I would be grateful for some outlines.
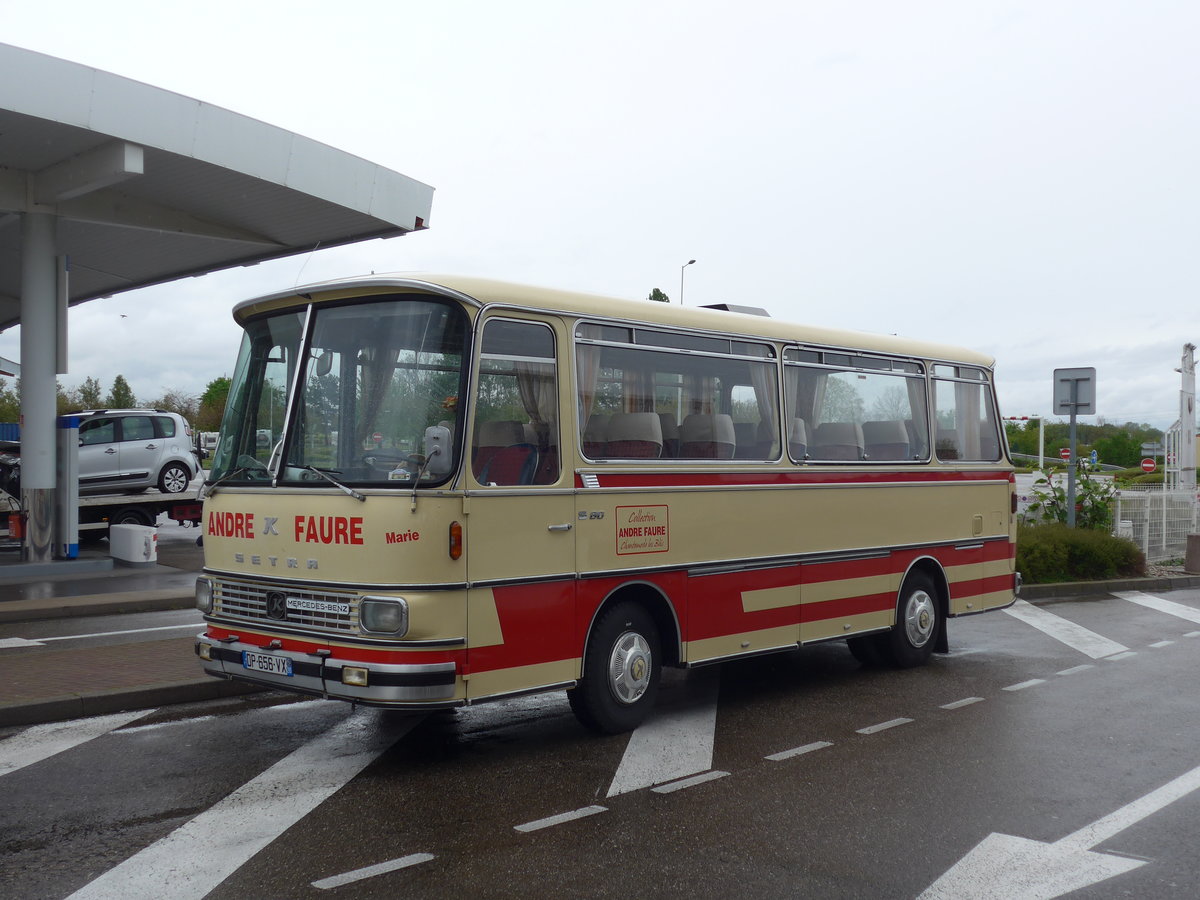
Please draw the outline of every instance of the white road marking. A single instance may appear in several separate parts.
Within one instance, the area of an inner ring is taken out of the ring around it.
[[[0,639],[0,649],[5,649],[26,647],[45,646],[39,641],[16,637]]]
[[[953,710],[965,707],[983,701],[985,698],[977,697],[969,697],[940,706],[942,709]]]
[[[1045,679],[1031,679],[1024,682],[1004,687],[1002,690],[1013,692],[1022,690],[1045,683]]]
[[[1019,598],[1014,605],[1003,611],[1009,615],[1030,625],[1066,645],[1095,659],[1106,657],[1128,650],[1125,646],[1102,636],[1082,626],[1035,606]]]
[[[121,736],[131,735],[183,725],[190,725],[215,719],[215,715],[205,715],[191,718],[178,719],[132,727],[121,730],[118,734]]]
[[[1127,651],[1105,658],[1105,661],[1117,661],[1133,657],[1137,655],[1136,651],[1128,650]]]
[[[665,794],[688,788],[727,776],[729,772],[715,770],[677,781],[653,787],[652,792]]]
[[[689,776],[712,768],[719,686],[719,670],[714,669],[709,672],[693,673],[693,683],[689,684],[686,701],[676,708],[665,708],[652,714],[651,718],[633,732],[606,796],[610,797]]]
[[[17,637],[0,639],[0,649],[42,646],[51,642],[77,640],[118,636],[174,630],[193,630],[203,627],[203,623],[192,623],[184,625],[160,626],[145,628],[86,634],[53,636],[31,639]]]
[[[324,890],[331,889],[429,861],[435,858],[434,854],[424,853],[417,853],[382,863],[362,868],[336,876],[312,882],[312,886]]]
[[[1183,604],[1161,598],[1141,592],[1115,592],[1115,596],[1119,597],[1133,603],[1189,621],[1200,624],[1200,610]]]
[[[857,733],[865,735],[871,735],[896,727],[913,722],[915,720],[908,718],[897,718],[885,722],[859,729],[857,729]]]
[[[1149,646],[1156,649],[1163,648],[1174,644],[1175,642],[1172,640],[1163,640],[1150,644]]]
[[[1094,668],[1094,664],[1081,664],[1055,673],[1060,676],[1066,676],[1078,673],[1090,669]]]
[[[225,798],[157,842],[97,878],[71,896],[71,900],[111,898],[158,900],[168,885],[172,900],[202,899],[252,857],[342,787],[422,719],[418,717],[390,719],[367,713],[353,713],[340,723],[304,745]]]
[[[774,761],[781,761],[818,750],[833,746],[832,742],[822,741],[818,741],[798,747],[772,754],[765,757],[766,759]]]
[[[0,742],[0,775],[8,774],[70,749],[100,736],[149,714],[155,710],[139,710],[109,715],[33,726]]]
[[[1200,631],[1194,631],[1183,634],[1183,636],[1187,638],[1191,638],[1200,637]]]
[[[1093,848],[1200,787],[1200,766],[1052,844],[998,833],[991,834],[920,895],[919,900],[967,900],[997,897],[1020,897],[1029,900],[1046,900],[1076,891],[1144,865],[1145,861],[1107,853],[1094,852]]]
[[[587,807],[537,820],[520,825],[514,826],[515,830],[526,833],[565,823],[606,811],[607,807],[592,805]]]
[[[121,630],[101,633],[55,636],[39,638],[36,640],[43,643],[48,642],[97,638],[173,630],[193,630],[205,628],[204,622],[180,625],[166,626],[160,626],[137,629]]]

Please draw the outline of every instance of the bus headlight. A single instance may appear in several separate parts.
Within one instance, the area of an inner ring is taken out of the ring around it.
[[[408,609],[406,601],[401,598],[373,598],[365,597],[360,600],[359,607],[360,624],[363,630],[368,632],[401,636],[408,631]]]
[[[195,587],[195,603],[198,610],[206,614],[211,612],[213,604],[213,589],[211,580],[207,578],[201,577],[197,579]]]

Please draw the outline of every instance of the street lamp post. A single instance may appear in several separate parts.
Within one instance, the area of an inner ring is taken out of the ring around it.
[[[680,291],[680,299],[681,305],[683,305],[684,287],[684,271],[689,266],[696,263],[696,259],[692,259],[681,266]]]

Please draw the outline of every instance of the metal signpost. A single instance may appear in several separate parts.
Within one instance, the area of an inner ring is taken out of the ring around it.
[[[1074,528],[1076,523],[1075,503],[1077,460],[1076,444],[1077,430],[1077,415],[1095,415],[1096,371],[1093,367],[1083,368],[1055,369],[1054,376],[1053,411],[1057,414],[1070,414],[1067,504],[1067,526]]]

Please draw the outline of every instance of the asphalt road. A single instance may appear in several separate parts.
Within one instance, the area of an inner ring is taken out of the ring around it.
[[[1195,837],[1200,816],[1200,591],[1177,591],[1154,598],[1133,594],[1018,608],[952,623],[952,653],[920,669],[900,672],[862,669],[841,643],[667,676],[658,713],[633,735],[597,738],[577,726],[561,693],[425,716],[406,716],[272,694],[0,732],[0,895],[14,898],[186,896],[238,899],[275,897],[794,897],[871,898],[1047,896],[1193,898],[1200,893]]]

